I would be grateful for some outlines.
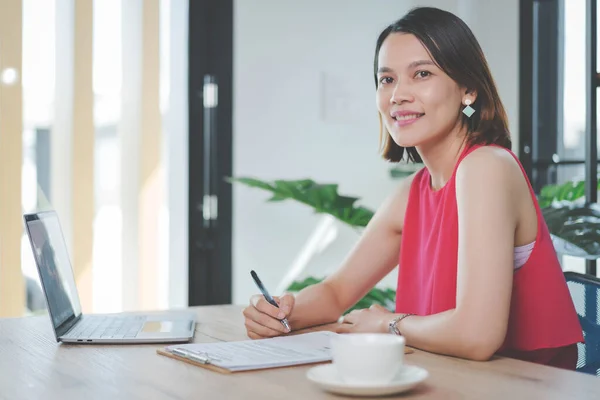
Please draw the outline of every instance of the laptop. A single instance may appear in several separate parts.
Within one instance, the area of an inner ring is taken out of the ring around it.
[[[194,336],[195,326],[195,314],[175,311],[142,314],[138,313],[104,314],[83,315],[67,248],[57,213],[53,210],[23,215],[24,221],[34,256],[52,324],[57,342],[82,343],[172,343],[189,341]]]

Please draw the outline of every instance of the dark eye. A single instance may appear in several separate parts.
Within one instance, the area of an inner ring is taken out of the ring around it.
[[[431,75],[432,74],[428,71],[422,70],[424,71],[417,71],[415,75],[415,77],[420,78],[425,78]]]
[[[393,78],[389,77],[383,77],[381,78],[380,78],[379,82],[381,85],[388,84],[392,83],[393,82]]]

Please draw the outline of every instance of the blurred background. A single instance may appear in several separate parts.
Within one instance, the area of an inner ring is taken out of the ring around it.
[[[514,151],[519,155],[537,193],[545,186],[576,180],[595,188],[597,177],[586,173],[585,164],[597,167],[596,117],[596,14],[590,16],[592,0],[391,0],[351,1],[326,0],[0,0],[0,317],[45,313],[45,304],[29,242],[23,229],[22,213],[54,208],[59,215],[85,313],[174,308],[205,304],[244,303],[256,290],[248,271],[255,269],[269,289],[277,294],[307,277],[323,277],[337,268],[360,236],[360,224],[350,224],[294,201],[266,202],[272,194],[227,178],[250,177],[264,181],[311,179],[319,184],[334,184],[338,194],[358,198],[356,205],[374,211],[411,166],[399,168],[384,161],[378,154],[379,131],[373,76],[374,43],[381,30],[416,6],[434,6],[456,13],[471,27],[486,55],[509,118]],[[563,269],[596,273],[594,261],[562,255]],[[378,285],[383,288],[395,288],[395,270]]]

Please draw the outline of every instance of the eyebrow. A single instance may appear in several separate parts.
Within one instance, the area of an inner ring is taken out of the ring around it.
[[[408,65],[407,69],[411,69],[424,65],[436,65],[430,60],[418,60],[412,62]],[[391,68],[387,67],[380,67],[378,70],[378,74],[383,73],[389,73],[394,71]]]
[[[420,60],[412,62],[411,62],[408,67],[409,69],[417,67],[424,65],[436,65],[430,60]]]

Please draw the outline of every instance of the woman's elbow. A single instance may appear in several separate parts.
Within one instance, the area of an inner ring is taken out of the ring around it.
[[[466,350],[464,354],[464,358],[474,361],[489,361],[495,353],[497,351],[490,346],[475,345],[477,346],[472,346]]]
[[[496,353],[500,348],[502,344],[502,340],[490,336],[486,337],[481,337],[473,338],[466,339],[462,347],[463,357],[470,360],[477,361],[489,361]]]

